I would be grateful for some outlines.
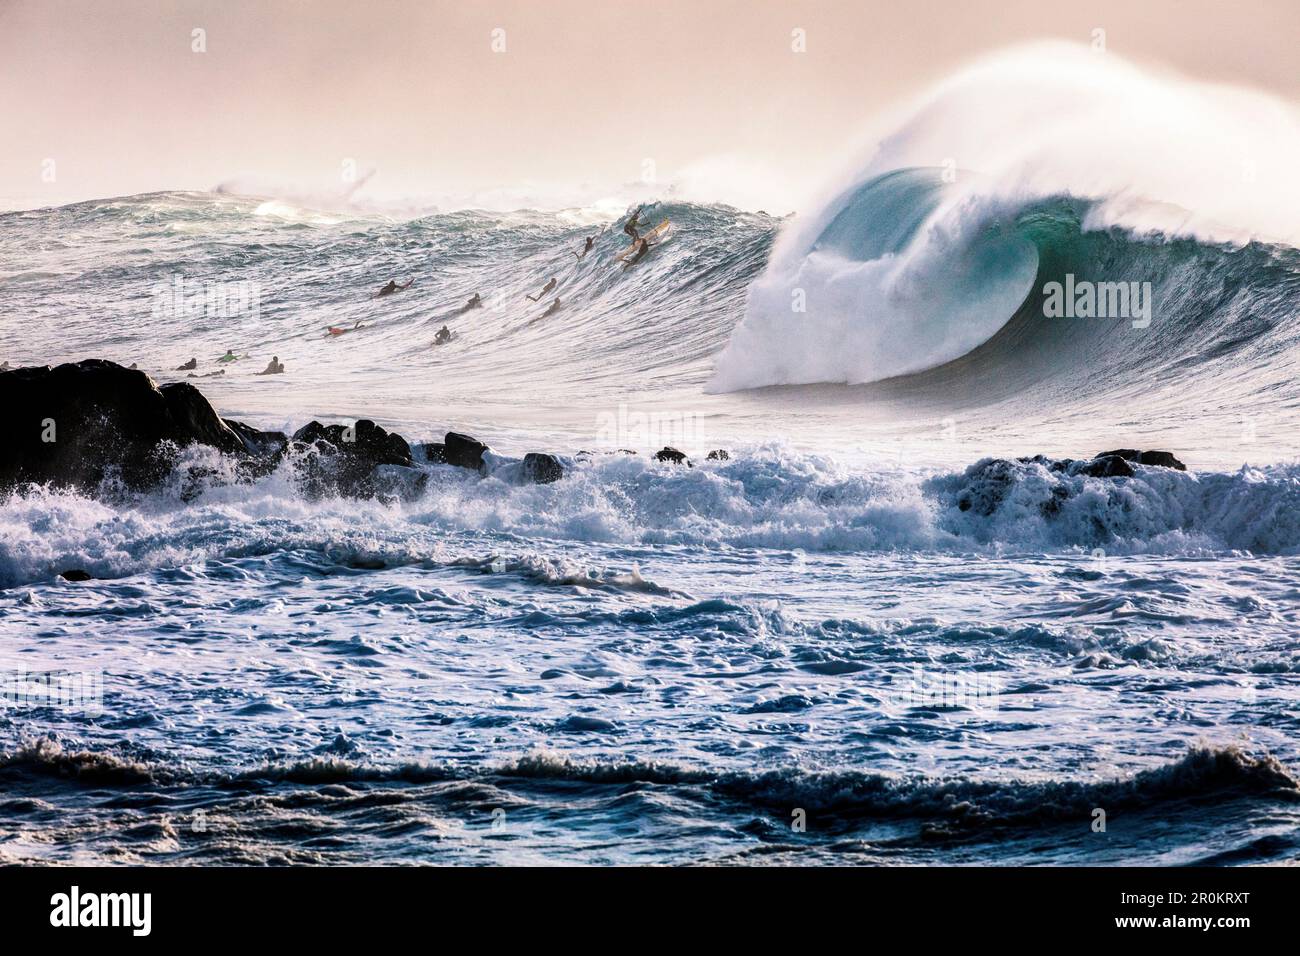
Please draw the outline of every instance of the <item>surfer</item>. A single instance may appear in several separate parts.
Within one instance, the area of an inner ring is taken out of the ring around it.
[[[625,268],[634,264],[640,260],[648,251],[650,247],[649,241],[644,236],[636,239],[632,245],[632,254],[630,258],[627,258],[624,264]]]
[[[388,283],[381,288],[377,294],[377,297],[383,297],[408,288],[413,282],[413,278],[403,285],[400,285],[390,278]]]
[[[545,318],[555,313],[561,307],[561,300],[558,296],[546,311],[538,318]]]
[[[536,296],[529,295],[525,297],[532,301],[537,302],[556,287],[558,283],[556,278],[552,277],[540,291]]]
[[[197,369],[197,360],[193,356],[189,361],[177,367],[177,371],[191,371]]]
[[[280,374],[284,373],[285,369],[284,365],[280,363],[277,356],[273,356],[266,369],[256,374],[261,375]]]
[[[233,351],[228,349],[226,354],[222,356],[217,360],[218,362],[227,363],[239,360],[238,357]]]
[[[434,341],[435,345],[442,345],[452,340],[452,333],[445,324],[436,334]]]
[[[468,311],[482,306],[482,302],[480,294],[476,292],[465,304],[461,311]]]
[[[640,238],[639,231],[639,217],[644,206],[640,205],[632,214],[624,225],[623,229],[624,233],[631,237],[634,241]]]
[[[586,237],[584,246],[581,253],[573,253],[577,259],[581,260],[590,252],[594,245],[594,236]]]

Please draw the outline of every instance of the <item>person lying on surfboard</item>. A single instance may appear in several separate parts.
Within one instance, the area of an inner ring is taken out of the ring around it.
[[[476,292],[465,304],[462,308],[462,312],[471,310],[482,306],[482,302],[480,294]]]
[[[636,263],[645,256],[651,246],[647,238],[642,237],[636,239],[632,245],[631,256],[624,261],[625,268]]]
[[[536,296],[529,295],[525,297],[533,301],[538,301],[557,286],[557,279],[552,277],[540,291]]]
[[[227,353],[217,359],[218,362],[227,363],[238,360],[238,356],[233,351],[228,349]]]
[[[409,288],[413,282],[413,278],[403,285],[399,285],[395,281],[390,279],[388,283],[379,290],[377,297],[389,295]]]
[[[581,253],[573,253],[577,259],[582,260],[593,247],[594,243],[594,236],[586,237],[584,247]]]
[[[561,307],[561,300],[558,296],[546,311],[538,318],[544,318],[553,314]]]
[[[189,361],[177,367],[177,370],[182,370],[189,371],[197,369],[197,360],[193,356]]]

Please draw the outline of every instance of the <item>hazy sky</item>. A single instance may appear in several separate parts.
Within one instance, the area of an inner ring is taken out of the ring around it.
[[[858,0],[371,0],[0,0],[0,206],[31,206],[170,188],[210,189],[224,182],[259,191],[342,192],[345,160],[375,173],[356,195],[376,199],[486,194],[507,205],[517,197],[590,199],[615,186],[642,180],[648,158],[660,183],[681,180],[727,193],[712,197],[785,211],[860,137],[872,115],[901,101],[975,56],[1038,37],[1091,41],[1093,28],[1103,28],[1109,51],[1135,60],[1163,64],[1200,78],[1251,85],[1300,100],[1298,0],[909,0],[885,3]],[[806,31],[806,53],[791,50],[794,29]],[[206,52],[193,52],[193,30],[206,31]],[[492,50],[496,29],[504,30],[505,52]]]

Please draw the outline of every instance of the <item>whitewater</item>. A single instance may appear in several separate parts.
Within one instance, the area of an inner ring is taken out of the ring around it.
[[[663,195],[646,203],[642,223],[672,222],[672,237],[624,269],[623,204],[497,212],[459,208],[400,218],[361,204],[231,192],[162,192],[0,214],[0,360],[14,367],[103,358],[198,387],[222,415],[271,430],[370,418],[408,438],[428,482],[412,500],[306,499],[283,468],[241,484],[217,453],[193,447],[164,486],[140,495],[23,487],[0,501],[0,861],[285,863],[1240,863],[1294,860],[1300,847],[1300,610],[1300,244],[1296,109],[1251,91],[1204,86],[1067,46],[1014,50],[970,67],[904,109],[813,205],[787,217]],[[1043,288],[1069,281],[1149,283],[1152,321],[1045,317]],[[100,674],[103,700],[80,710],[12,695],[14,675]],[[1053,465],[1119,448],[1170,450],[1187,469],[1136,464],[1120,478]],[[492,446],[487,476],[421,459],[447,430],[471,434]],[[537,450],[563,458],[565,478],[543,485],[519,483],[507,461]],[[690,456],[689,467],[654,460],[666,444]],[[411,289],[373,299],[391,277]],[[287,373],[255,376],[276,355]]]

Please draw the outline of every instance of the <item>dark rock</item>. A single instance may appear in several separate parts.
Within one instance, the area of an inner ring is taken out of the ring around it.
[[[68,569],[60,573],[59,577],[68,581],[77,582],[93,580],[93,576],[86,571],[81,569]]]
[[[725,461],[730,460],[730,455],[726,450],[719,449],[715,450],[711,450],[706,456],[706,460]]]
[[[294,460],[295,473],[301,487],[309,497],[320,497],[331,492],[354,497],[374,497],[391,494],[406,498],[416,493],[424,483],[417,478],[379,471],[382,465],[409,468],[413,465],[409,445],[401,436],[387,431],[370,420],[361,419],[352,426],[336,424],[326,426],[313,420],[294,433],[293,442],[298,453]]]
[[[219,417],[204,397],[186,382],[159,387],[142,371],[128,369],[109,361],[92,359],[53,367],[29,367],[0,372],[0,405],[6,412],[0,419],[0,488],[30,482],[94,489],[112,472],[129,488],[144,488],[159,482],[175,463],[175,448],[200,442],[231,454],[244,452],[244,442]]]
[[[1054,459],[1039,455],[1009,461],[1002,459],[984,459],[971,466],[961,475],[935,481],[937,487],[950,489],[951,501],[959,511],[987,518],[998,512],[1014,494],[1015,508],[1021,509],[1036,505],[1039,515],[1052,521],[1067,513],[1072,513],[1074,522],[1083,522],[1097,543],[1106,543],[1118,533],[1107,516],[1087,508],[1088,513],[1069,512],[1070,503],[1076,494],[1093,495],[1099,491],[1113,502],[1123,502],[1125,482],[1137,475],[1136,466],[1177,460],[1167,453],[1121,450],[1088,459]],[[1099,490],[1095,483],[1081,481],[1083,477],[1106,480],[1108,484]]]
[[[550,483],[560,480],[564,475],[563,465],[551,454],[536,453],[527,453],[522,464],[522,473],[525,480],[536,483]]]
[[[1071,470],[1071,474],[1081,474],[1099,478],[1131,477],[1135,474],[1130,464],[1122,457],[1118,455],[1107,455],[1098,457],[1088,461],[1075,462]]]
[[[1121,449],[1117,450],[1099,453],[1096,457],[1118,456],[1127,461],[1150,466],[1166,467],[1186,471],[1186,466],[1170,452],[1154,450],[1140,451],[1133,449]]]
[[[1074,463],[1074,459],[1050,459],[1041,454],[1030,457],[1022,457],[1015,459],[1022,464],[1039,464],[1054,472],[1059,472],[1068,471],[1070,467]]]
[[[1116,449],[1118,450],[1104,451],[1092,457],[1097,458],[1101,458],[1113,456],[1119,457],[1127,461],[1135,462],[1139,462],[1141,451],[1134,449]]]
[[[483,468],[483,455],[488,450],[486,445],[469,436],[458,433],[448,432],[444,439],[444,455],[446,463],[478,471]]]
[[[186,381],[162,385],[160,391],[163,396],[174,428],[190,442],[196,442],[217,448],[228,453],[244,451],[243,442],[215,412],[212,406],[197,388]]]
[[[965,488],[957,500],[958,509],[963,512],[971,511],[985,518],[994,514],[1021,473],[1014,462],[1003,459],[987,459],[970,466],[965,473]]]
[[[685,464],[689,467],[693,465],[684,453],[670,446],[666,446],[654,455],[654,460],[662,462],[669,462],[675,464]]]
[[[314,420],[298,430],[292,438],[296,442],[307,444],[324,441],[331,445],[342,454],[366,460],[372,465],[384,464],[408,466],[413,464],[409,444],[398,434],[388,432],[371,420],[360,419],[352,427],[338,424],[326,426]]]
[[[261,431],[241,422],[227,419],[223,421],[240,439],[249,455],[279,457],[288,446],[288,438],[283,432],[269,432]]]
[[[1141,464],[1150,466],[1167,467],[1186,472],[1186,466],[1170,452],[1164,451],[1144,451],[1139,459]]]

